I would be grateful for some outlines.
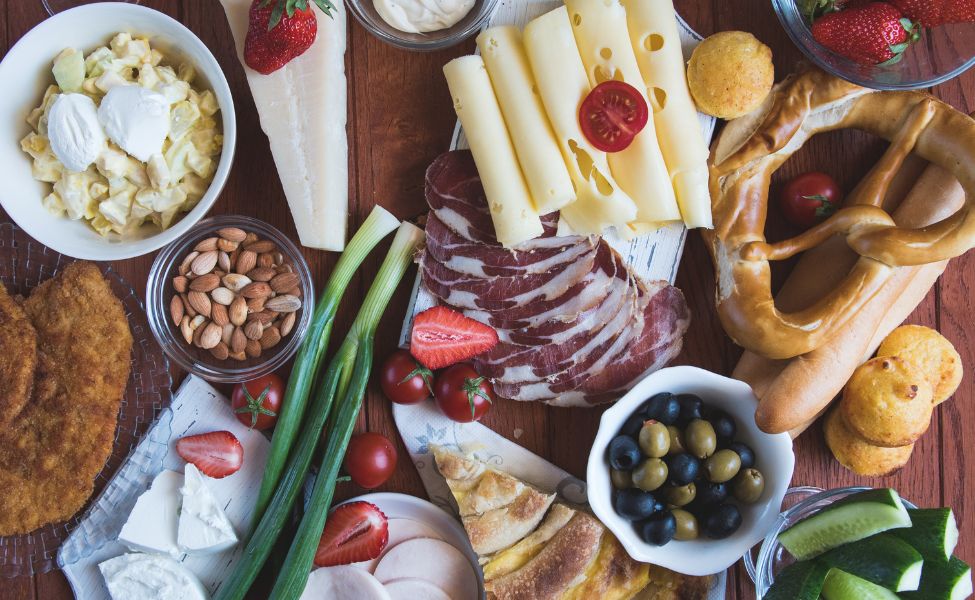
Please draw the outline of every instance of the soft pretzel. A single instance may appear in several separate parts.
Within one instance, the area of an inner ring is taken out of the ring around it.
[[[737,344],[769,358],[791,358],[817,349],[844,326],[881,288],[897,267],[927,264],[956,257],[975,245],[975,129],[975,120],[922,92],[877,92],[853,85],[818,70],[808,70],[779,84],[761,110],[727,126],[711,151],[710,181],[715,229],[705,233],[717,271],[717,308],[725,329]],[[768,244],[764,235],[771,175],[816,133],[851,127],[870,132],[891,142],[886,153],[840,210],[826,221],[795,238]],[[948,171],[960,181],[969,198],[959,211],[929,226],[915,229],[900,228],[881,206],[889,185],[905,160],[912,152]],[[785,312],[776,307],[771,293],[769,261],[787,259],[841,234],[859,257],[848,274],[831,292],[800,310]]]

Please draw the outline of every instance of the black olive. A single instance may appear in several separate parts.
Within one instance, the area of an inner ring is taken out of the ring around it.
[[[649,544],[659,546],[665,545],[674,539],[677,529],[676,519],[670,511],[664,511],[655,514],[645,521],[642,522],[637,525],[638,533],[642,540]]]
[[[745,444],[740,442],[734,442],[728,445],[728,449],[732,450],[738,454],[741,460],[741,466],[742,470],[754,467],[755,463],[755,455],[751,448]]]
[[[644,405],[643,411],[648,419],[656,420],[668,426],[676,423],[680,412],[680,407],[674,395],[666,392],[657,394],[649,399]]]
[[[644,423],[647,419],[645,415],[639,410],[638,410],[625,421],[618,435],[624,435],[636,438]]]
[[[733,418],[725,412],[716,408],[709,420],[712,425],[719,440],[724,443],[730,443],[733,439],[737,430],[736,424]]]
[[[613,469],[624,471],[629,471],[636,467],[642,459],[642,455],[637,442],[631,437],[624,435],[619,435],[610,442],[609,449],[609,456],[610,464]]]
[[[684,426],[696,419],[703,419],[702,414],[703,402],[700,397],[692,394],[681,394],[676,397],[679,405],[679,411],[678,424]]]
[[[700,461],[691,455],[686,453],[672,455],[665,458],[668,468],[668,482],[676,486],[683,486],[695,481],[698,477],[701,468]]]
[[[729,495],[729,487],[727,483],[717,483],[701,480],[696,483],[696,495],[695,499],[689,507],[690,510],[699,516],[725,501]]]
[[[658,503],[653,494],[634,488],[617,491],[614,501],[614,507],[617,513],[622,517],[631,521],[638,521],[647,518],[656,512]]]
[[[737,506],[730,504],[721,504],[714,509],[705,517],[702,530],[707,537],[714,539],[723,539],[728,537],[736,532],[742,524],[742,517]]]

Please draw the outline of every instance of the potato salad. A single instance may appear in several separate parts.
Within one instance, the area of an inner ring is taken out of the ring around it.
[[[83,219],[102,236],[121,235],[145,225],[166,229],[184,213],[192,209],[208,189],[218,163],[223,140],[216,115],[220,109],[213,91],[194,88],[195,70],[191,64],[169,65],[160,50],[151,48],[148,40],[119,32],[108,45],[84,55],[79,49],[67,48],[56,57],[52,68],[56,84],[47,88],[40,106],[31,111],[27,120],[33,130],[21,140],[21,148],[33,158],[32,177],[54,186],[42,203],[53,214],[75,220]]]

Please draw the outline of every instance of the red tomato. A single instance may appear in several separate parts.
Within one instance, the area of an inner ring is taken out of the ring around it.
[[[586,139],[599,150],[606,152],[618,152],[627,148],[636,136],[647,124],[649,117],[649,108],[642,94],[634,87],[624,82],[613,80],[608,80],[596,86],[582,102],[579,111],[579,122]]]
[[[345,469],[356,484],[364,488],[370,489],[378,487],[387,481],[394,471],[397,463],[397,453],[393,444],[381,434],[372,432],[368,432],[360,434],[353,435],[350,440],[343,463]]]
[[[427,398],[432,394],[431,381],[433,374],[430,370],[417,363],[410,353],[404,350],[397,350],[390,355],[383,364],[380,373],[380,383],[383,391],[390,400],[399,404],[415,404]]]
[[[833,178],[826,174],[817,172],[808,172],[796,177],[786,184],[780,198],[780,207],[784,217],[790,223],[800,228],[807,229],[819,223],[835,213],[843,199],[843,193],[839,186]]]
[[[285,385],[282,379],[276,374],[272,373],[251,381],[235,385],[232,396],[231,405],[236,417],[241,423],[250,428],[260,430],[266,430],[272,428],[276,422],[285,391]]]
[[[441,411],[449,418],[458,422],[470,422],[478,420],[488,411],[495,398],[492,384],[485,378],[479,376],[470,363],[461,363],[450,367],[437,376],[434,386],[434,394],[436,402]]]

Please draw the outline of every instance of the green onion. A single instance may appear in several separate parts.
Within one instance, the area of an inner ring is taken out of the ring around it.
[[[399,221],[385,209],[376,206],[351,240],[336,265],[316,307],[308,333],[296,357],[274,433],[262,483],[253,514],[253,523],[257,523],[262,516],[281,477],[281,473],[292,447],[306,409],[311,388],[323,360],[338,307],[350,280],[366,257],[376,245],[399,225]]]
[[[345,401],[355,390],[359,390],[354,410],[357,415],[371,364],[373,337],[378,322],[409,264],[423,236],[422,231],[405,222],[395,237],[391,248],[347,336],[331,361],[305,418],[293,450],[287,458],[287,465],[266,509],[247,543],[242,556],[231,575],[225,579],[213,600],[241,600],[253,583],[273,548],[299,495],[334,400],[340,397],[343,406],[353,403]],[[325,512],[323,508],[318,526],[300,584],[306,582],[324,524]],[[294,543],[281,573],[293,569]],[[335,475],[350,434],[344,436],[344,443],[336,458]],[[309,512],[305,513],[296,540],[306,538],[302,535]],[[323,468],[316,483],[316,491],[326,478]],[[369,354],[369,360],[361,366],[357,357]],[[348,426],[350,432],[355,419],[354,413]],[[334,435],[330,435],[329,448],[331,452]],[[329,478],[334,489],[335,474]],[[327,507],[332,496],[329,489]],[[299,576],[292,573],[291,580]],[[300,591],[292,597],[300,597]]]
[[[294,599],[301,595],[310,573],[334,493],[336,481],[361,406],[372,367],[375,332],[381,317],[423,238],[423,232],[408,223],[404,223],[400,228],[356,319],[340,351],[328,368],[330,376],[335,371],[341,371],[349,375],[338,378],[337,395],[339,402],[335,413],[329,421],[326,447],[311,497],[295,537],[270,596],[271,600]],[[320,429],[301,433],[317,439]]]

